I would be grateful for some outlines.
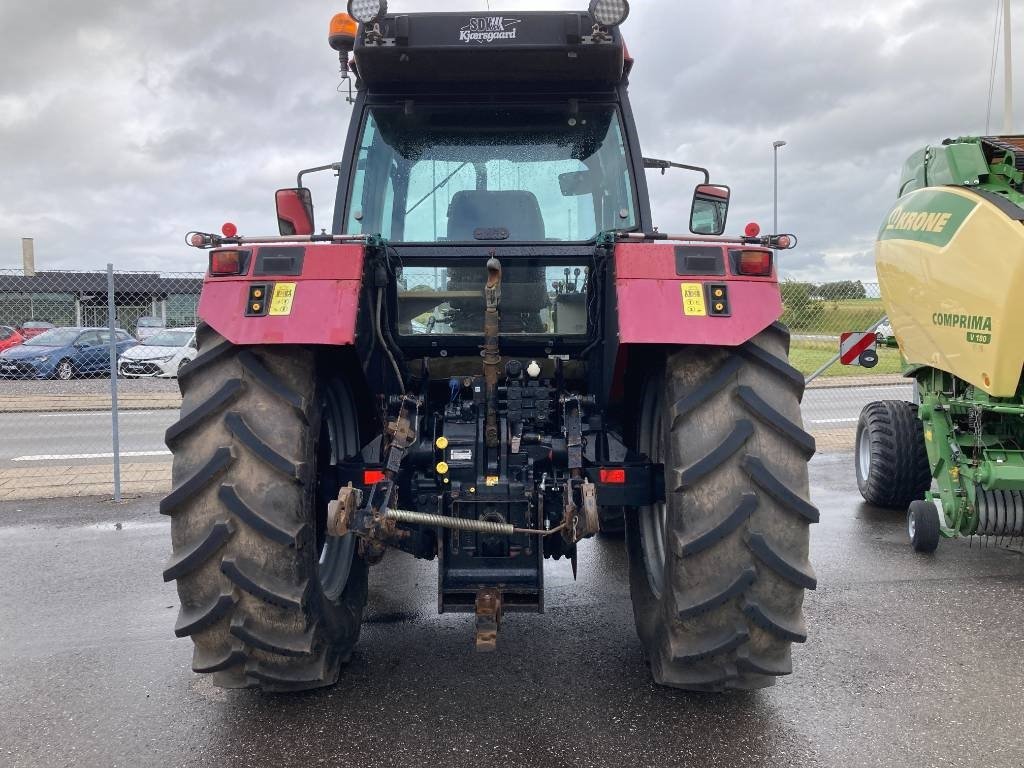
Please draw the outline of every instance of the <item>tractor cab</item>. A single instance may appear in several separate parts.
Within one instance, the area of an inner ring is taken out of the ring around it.
[[[587,296],[600,237],[618,231],[637,231],[649,217],[640,156],[625,91],[627,60],[618,26],[601,27],[586,13],[405,14],[368,16],[372,3],[353,4],[352,13],[362,13],[360,35],[330,39],[344,60],[352,52],[358,94],[341,172],[334,232],[381,237],[393,246],[403,265],[395,296],[395,332],[414,344],[437,346],[439,338],[481,336],[486,263],[492,255],[503,263],[501,336],[544,336],[544,346],[582,349],[588,342]],[[480,343],[465,337],[452,342],[456,347]],[[345,28],[345,14],[333,27]]]

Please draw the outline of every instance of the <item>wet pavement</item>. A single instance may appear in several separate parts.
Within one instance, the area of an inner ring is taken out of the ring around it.
[[[905,540],[902,515],[862,505],[853,483],[849,455],[823,455],[812,464],[813,494],[823,518],[812,534],[812,557],[821,585],[807,600],[808,643],[794,650],[794,674],[764,692],[696,696],[651,685],[634,632],[621,544],[612,540],[588,541],[580,559],[580,581],[573,583],[567,563],[547,563],[547,614],[507,616],[495,654],[474,654],[470,616],[436,616],[436,566],[392,553],[371,574],[371,600],[359,650],[334,689],[289,697],[219,690],[189,671],[190,642],[172,638],[177,595],[159,576],[169,548],[169,526],[150,497],[119,506],[103,502],[0,502],[0,766],[459,766],[497,765],[518,766],[1021,766],[1024,762],[1024,555],[991,542],[944,541],[934,557],[914,555]]]

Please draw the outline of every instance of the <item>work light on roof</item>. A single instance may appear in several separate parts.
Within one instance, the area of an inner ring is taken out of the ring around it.
[[[607,27],[618,26],[626,20],[629,12],[629,5],[627,0],[591,0],[589,10],[591,17],[599,24]]]
[[[386,0],[349,0],[348,5],[349,14],[359,22],[363,24],[368,24],[375,21],[387,12],[387,5]]]

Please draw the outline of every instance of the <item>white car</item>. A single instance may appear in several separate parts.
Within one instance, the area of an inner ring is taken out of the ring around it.
[[[151,316],[143,316],[138,319],[136,326],[136,338],[142,342],[165,329],[165,323],[159,318]]]
[[[149,337],[140,344],[132,347],[121,354],[118,360],[118,372],[121,377],[152,377],[175,378],[183,368],[197,356],[197,348],[194,327],[165,329]]]

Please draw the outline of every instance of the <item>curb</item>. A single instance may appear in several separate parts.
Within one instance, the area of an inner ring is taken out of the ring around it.
[[[41,395],[17,396],[0,396],[0,413],[21,413],[75,411],[111,411],[111,400],[108,395]],[[899,375],[887,374],[876,376],[820,377],[807,385],[807,389],[823,389],[879,386],[910,385],[911,381]],[[164,393],[151,394],[121,394],[118,399],[118,411],[181,409],[181,395]]]
[[[111,398],[107,395],[48,395],[23,397],[13,396],[0,396],[0,413],[22,413],[76,411],[111,411]],[[181,409],[181,395],[158,394],[154,395],[131,394],[118,396],[118,410],[144,410]]]
[[[847,388],[875,386],[911,385],[913,381],[898,374],[881,374],[876,376],[820,377],[805,385],[807,389],[826,388]]]
[[[856,426],[844,428],[823,429],[817,430],[811,428],[810,432],[815,439],[817,453],[852,453],[854,448],[856,433]]]
[[[113,494],[113,468],[111,464],[97,465],[76,465],[15,468],[0,469],[0,502],[97,496],[111,498]],[[166,494],[171,488],[171,462],[129,463],[122,465],[121,490],[124,496],[144,494]]]

